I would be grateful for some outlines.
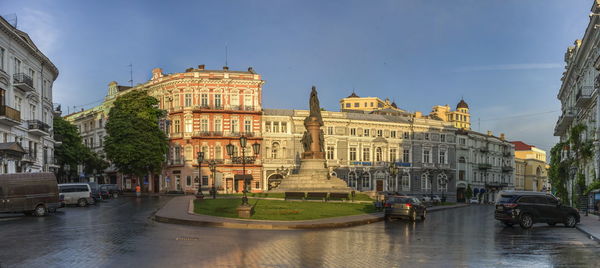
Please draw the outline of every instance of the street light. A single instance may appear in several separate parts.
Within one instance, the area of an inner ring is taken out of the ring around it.
[[[201,168],[201,164],[204,159],[204,152],[201,151],[197,153],[197,159],[199,168],[199,172],[198,189],[196,196],[197,199],[203,199],[204,196],[201,189],[202,185],[202,177]]]
[[[215,186],[216,172],[216,168],[217,164],[215,160],[211,160],[209,163],[209,168],[210,170],[213,174],[212,186],[210,192],[211,196],[212,194],[213,199],[216,199],[216,190]]]
[[[242,164],[243,178],[244,182],[242,202],[242,206],[248,206],[247,190],[248,186],[248,180],[246,176],[245,168],[246,160],[245,151],[247,143],[247,137],[243,135],[239,138],[242,154],[241,160]],[[227,153],[233,161],[234,150],[234,146],[231,143],[226,146]],[[255,155],[258,155],[260,151],[260,144],[256,141],[252,146]]]
[[[389,167],[388,167],[391,178],[393,178],[395,180],[397,175],[398,175],[399,169],[396,163],[390,163]],[[395,190],[396,192],[398,188],[397,181],[394,181],[395,182],[394,187],[395,185]],[[389,183],[388,184],[389,186]]]

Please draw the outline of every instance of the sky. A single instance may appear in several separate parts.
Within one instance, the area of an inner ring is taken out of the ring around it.
[[[19,29],[29,33],[36,44],[59,68],[60,74],[54,85],[54,103],[62,105],[63,113],[99,104],[106,94],[108,82],[114,81],[125,86],[129,84],[132,63],[134,85],[149,80],[152,68],[159,67],[167,73],[184,72],[186,68],[204,64],[210,69],[222,69],[226,60],[231,70],[245,70],[251,66],[267,81],[263,88],[263,108],[307,109],[310,87],[317,86],[321,105],[327,110],[339,111],[339,99],[356,92],[359,96],[373,96],[394,100],[403,110],[429,112],[432,106],[448,104],[454,108],[462,97],[469,104],[473,130],[482,132],[505,133],[508,140],[520,140],[548,151],[557,141],[552,131],[560,112],[560,104],[556,97],[564,67],[564,52],[577,38],[582,38],[588,23],[593,0],[498,0],[494,1],[468,0],[440,1],[420,0],[343,1],[339,0],[266,1],[199,1],[107,0],[99,1],[55,0],[1,0],[0,15],[16,16]]]

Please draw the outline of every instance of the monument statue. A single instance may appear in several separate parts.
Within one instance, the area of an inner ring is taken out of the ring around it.
[[[304,151],[301,155],[300,166],[296,172],[285,177],[277,187],[269,191],[281,192],[285,192],[289,191],[296,192],[319,191],[326,192],[349,192],[353,190],[348,187],[346,182],[332,175],[334,169],[328,167],[325,157],[324,140],[324,133],[321,129],[323,122],[318,98],[316,89],[313,85],[310,96],[309,103],[310,110],[309,115],[305,118],[304,123],[306,130],[302,136],[301,141]]]

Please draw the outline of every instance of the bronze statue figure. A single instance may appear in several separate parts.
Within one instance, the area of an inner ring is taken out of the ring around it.
[[[311,148],[312,139],[310,133],[307,131],[305,131],[301,140],[302,146],[303,144],[304,152],[308,152],[311,151],[310,146]]]
[[[325,152],[324,147],[324,134],[323,130],[320,130],[319,140],[320,142],[321,152]]]
[[[313,85],[312,90],[310,95],[309,104],[310,110],[310,114],[308,118],[313,117],[317,118],[318,123],[319,121],[320,126],[323,126],[323,122],[321,114],[321,110],[317,94],[316,87],[314,86]]]

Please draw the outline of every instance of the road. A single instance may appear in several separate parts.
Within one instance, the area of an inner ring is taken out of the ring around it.
[[[383,222],[343,229],[286,231],[246,230],[195,227],[158,223],[148,218],[167,201],[168,197],[138,199],[123,197],[85,208],[68,207],[48,217],[40,218],[11,215],[0,215],[0,267],[248,267],[551,267],[555,266],[578,267],[593,267],[600,253],[600,244],[587,238],[575,229],[537,225],[531,230],[505,227],[493,220],[493,206],[479,205],[431,213],[425,222],[412,223],[403,221]]]

